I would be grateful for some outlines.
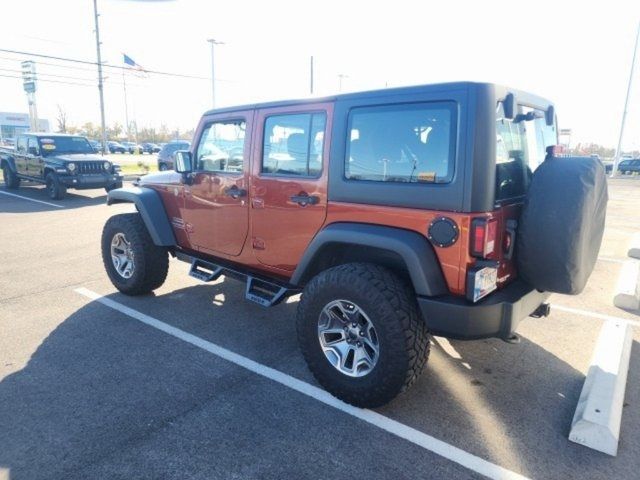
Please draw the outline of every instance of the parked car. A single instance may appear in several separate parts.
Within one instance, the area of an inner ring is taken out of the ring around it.
[[[188,149],[190,145],[190,143],[186,141],[175,141],[165,144],[163,148],[159,151],[157,160],[158,170],[163,171],[168,170],[172,170],[174,167],[174,160],[173,155],[176,151]]]
[[[105,224],[101,242],[104,267],[115,288],[128,295],[146,294],[160,287],[167,276],[170,254],[190,264],[190,276],[207,283],[223,276],[246,281],[245,298],[264,307],[273,307],[288,296],[302,293],[297,309],[296,326],[299,345],[311,371],[323,387],[342,400],[361,407],[377,407],[388,402],[414,382],[427,363],[431,334],[466,340],[494,337],[517,343],[516,326],[526,316],[547,316],[549,293],[577,294],[583,289],[595,265],[602,238],[607,200],[607,182],[603,166],[597,159],[555,156],[556,117],[554,104],[535,95],[487,83],[452,83],[353,93],[322,99],[277,102],[207,111],[197,127],[193,146],[175,153],[175,170],[143,176],[134,188],[109,191],[107,204],[132,202],[138,212],[113,215]]]
[[[124,154],[127,150],[127,148],[120,143],[115,141],[108,141],[107,144],[109,151],[111,154],[118,153]]]
[[[640,173],[640,159],[626,159],[621,161],[618,165],[618,172],[624,175],[629,174]]]
[[[142,147],[134,142],[121,142],[121,143],[125,148],[127,152],[127,153],[132,154],[142,153]]]
[[[144,143],[141,145],[142,149],[142,153],[146,153],[150,154],[159,152],[161,148],[157,145],[153,143]]]
[[[0,163],[6,188],[17,189],[23,180],[45,184],[49,197],[56,200],[62,199],[69,188],[78,189],[88,189],[103,188],[107,191],[122,187],[122,178],[119,166],[107,161],[101,156],[95,155],[93,147],[85,137],[64,134],[31,133],[18,136],[15,150],[0,149]]]
[[[89,142],[92,148],[94,153],[100,153],[102,149],[101,142],[94,140],[88,139]]]

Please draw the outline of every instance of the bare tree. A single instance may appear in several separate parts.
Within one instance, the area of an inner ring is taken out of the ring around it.
[[[56,119],[58,127],[58,133],[67,133],[67,124],[68,118],[66,110],[59,104],[57,106],[57,115]]]

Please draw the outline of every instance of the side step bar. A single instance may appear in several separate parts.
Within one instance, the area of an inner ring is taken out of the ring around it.
[[[189,272],[190,276],[204,282],[211,282],[217,280],[221,275],[225,274],[240,280],[246,281],[245,298],[264,307],[269,307],[277,305],[288,296],[299,292],[299,290],[282,284],[278,284],[261,278],[210,262],[181,253],[176,253],[177,258],[191,264]]]

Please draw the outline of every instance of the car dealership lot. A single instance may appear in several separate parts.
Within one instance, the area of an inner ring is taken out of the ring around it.
[[[132,210],[129,205],[106,206],[103,190],[72,193],[63,201],[51,202],[39,186],[25,187],[0,196],[0,460],[0,478],[329,478],[354,476],[366,478],[478,478],[486,465],[495,476],[517,474],[532,478],[636,478],[640,465],[640,348],[640,328],[635,328],[618,456],[613,458],[567,441],[568,432],[602,320],[587,314],[600,313],[640,322],[638,312],[626,312],[612,306],[613,291],[630,236],[640,230],[640,182],[636,177],[611,181],[607,228],[598,263],[585,291],[577,297],[552,296],[552,315],[544,319],[527,319],[520,324],[521,344],[513,345],[494,339],[466,343],[435,338],[429,365],[415,387],[370,418],[322,402],[291,388],[294,379],[316,386],[297,347],[294,322],[296,299],[269,310],[244,301],[244,286],[230,279],[204,285],[187,276],[188,265],[172,260],[168,281],[152,296],[132,298],[115,292],[103,269],[99,245],[101,229],[109,215]],[[219,357],[211,343],[261,365],[257,373]],[[388,418],[408,427],[404,439],[384,429]],[[161,325],[177,328],[203,344],[196,346]],[[279,384],[264,366],[289,375]],[[110,300],[109,306],[86,297],[86,291]],[[165,331],[141,322],[140,318],[151,319]],[[474,457],[487,461],[473,464]]]

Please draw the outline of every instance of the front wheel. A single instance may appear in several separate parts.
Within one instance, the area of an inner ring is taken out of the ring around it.
[[[46,187],[49,197],[54,200],[59,200],[64,198],[67,192],[66,186],[62,184],[59,180],[58,176],[55,173],[51,172],[47,174],[45,179]]]
[[[162,171],[167,171],[168,169],[168,168],[167,164],[163,163],[160,163],[159,166],[159,170]]]
[[[321,385],[335,396],[355,406],[369,408],[384,405],[413,384],[425,366],[430,348],[430,337],[425,324],[420,315],[412,289],[390,270],[373,264],[354,263],[334,267],[319,274],[305,288],[297,311],[297,329],[300,348],[311,371]]]
[[[160,287],[165,281],[169,266],[167,249],[154,244],[139,213],[113,215],[107,222],[103,230],[101,243],[103,262],[108,275],[113,285],[120,291],[128,295],[140,295],[148,293]]]
[[[16,175],[16,173],[12,171],[8,165],[3,166],[3,178],[6,188],[11,189],[15,189],[19,187],[21,179]]]

